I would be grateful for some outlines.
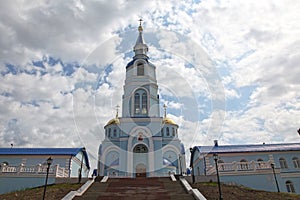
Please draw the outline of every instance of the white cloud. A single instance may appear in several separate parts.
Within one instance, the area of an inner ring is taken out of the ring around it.
[[[158,83],[161,95],[167,98],[161,100],[168,103],[170,110],[180,110],[178,115],[169,114],[180,126],[180,137],[186,146],[212,144],[212,139],[219,139],[221,143],[298,142],[299,138],[296,131],[299,127],[300,106],[299,85],[299,35],[300,31],[299,16],[300,3],[296,1],[245,1],[203,1],[199,3],[170,1],[104,1],[75,1],[62,2],[48,1],[0,1],[0,73],[0,103],[0,146],[5,147],[12,143],[23,146],[88,146],[90,154],[96,158],[97,150],[103,136],[103,127],[107,121],[115,115],[115,106],[121,103],[127,58],[122,54],[131,51],[137,33],[138,17],[144,18],[145,41],[149,43],[149,60],[156,65]],[[66,63],[76,63],[70,76],[65,74]],[[3,75],[7,70],[7,63],[13,64],[17,68],[16,72]],[[223,103],[225,95],[229,110],[224,121]],[[50,56],[62,60],[53,66],[48,64]],[[36,67],[31,61],[43,61],[44,68]],[[242,102],[242,106],[233,110],[236,101]],[[242,92],[244,87],[250,88],[247,94]],[[103,78],[107,81],[96,87]],[[106,67],[111,64],[111,71]]]

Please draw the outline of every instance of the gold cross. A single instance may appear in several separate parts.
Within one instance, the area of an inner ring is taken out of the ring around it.
[[[140,22],[140,27],[143,20],[141,19],[137,20]]]

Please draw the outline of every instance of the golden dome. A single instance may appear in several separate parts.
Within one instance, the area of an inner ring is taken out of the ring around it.
[[[174,125],[178,126],[173,120],[167,117],[163,118],[163,123],[168,124]]]
[[[114,118],[110,120],[110,122],[109,120],[105,126],[111,125],[114,124],[120,124],[120,122],[118,118]]]

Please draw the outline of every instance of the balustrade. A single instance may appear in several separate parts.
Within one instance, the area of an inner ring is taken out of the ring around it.
[[[31,175],[46,174],[47,172],[47,165],[28,166],[21,165],[19,166],[1,166],[0,171],[0,176],[15,175],[22,175],[26,176]],[[55,177],[68,177],[69,174],[67,169],[59,167],[59,165],[54,165],[56,166],[50,166],[49,173],[49,175],[55,175]]]
[[[224,172],[228,172],[233,171],[231,172],[246,171],[254,171],[258,170],[271,169],[271,161],[263,162],[262,161],[258,162],[253,161],[247,162],[235,162],[235,161],[231,163],[218,163],[218,169],[220,173]],[[207,174],[210,175],[216,174],[216,172],[215,167],[211,166],[207,168]]]

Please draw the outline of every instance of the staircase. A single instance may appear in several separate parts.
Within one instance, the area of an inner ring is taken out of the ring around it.
[[[168,177],[161,178],[155,177],[153,178],[111,178],[105,183],[98,182],[94,182],[90,188],[80,197],[74,197],[75,200],[83,199],[96,200],[115,200],[113,199],[124,200],[147,199],[152,200],[159,199],[163,200],[167,199],[174,200],[190,200],[194,199],[192,195],[187,193],[182,186],[178,180],[174,182]]]

